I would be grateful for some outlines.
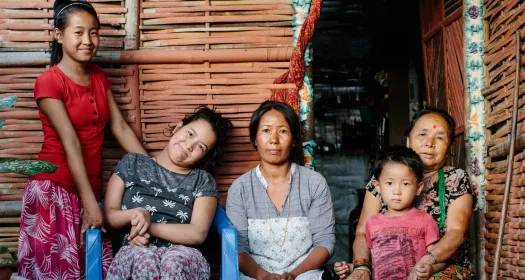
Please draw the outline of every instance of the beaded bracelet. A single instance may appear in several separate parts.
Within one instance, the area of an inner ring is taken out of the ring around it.
[[[427,252],[428,253],[426,254],[432,258],[434,263],[432,264],[437,264],[438,262],[438,261],[436,257],[433,253],[429,252]]]

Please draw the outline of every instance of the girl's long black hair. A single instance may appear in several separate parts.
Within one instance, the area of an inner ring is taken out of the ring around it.
[[[54,14],[54,27],[62,31],[64,31],[68,23],[69,16],[74,13],[82,11],[86,12],[94,16],[97,20],[98,25],[100,26],[100,22],[98,18],[97,14],[93,6],[87,1],[83,1],[79,0],[75,1],[69,0],[55,0],[53,8]],[[58,42],[55,38],[51,44],[51,53],[50,60],[51,66],[59,63],[62,59],[63,55],[63,51],[62,44]]]

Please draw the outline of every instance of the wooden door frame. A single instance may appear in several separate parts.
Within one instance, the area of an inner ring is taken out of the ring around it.
[[[423,57],[424,67],[425,83],[429,86],[429,75],[427,67],[428,63],[426,54],[427,48],[427,42],[437,34],[441,31],[443,35],[442,46],[444,51],[443,53],[444,57],[442,58],[446,59],[446,43],[447,43],[445,35],[447,31],[446,27],[447,27],[455,21],[459,19],[463,16],[463,10],[464,9],[460,8],[440,21],[440,22],[429,31],[425,34],[423,34],[423,29],[421,28],[422,43]],[[465,129],[464,123],[456,123],[455,137],[463,133]],[[427,85],[426,89],[426,100],[429,101],[431,97],[429,87]],[[423,9],[422,5],[419,5],[420,12],[420,16],[423,15]],[[443,70],[445,78],[447,75],[447,69],[445,66]],[[448,94],[448,90],[445,86],[445,94]],[[444,6],[440,7],[444,8]]]

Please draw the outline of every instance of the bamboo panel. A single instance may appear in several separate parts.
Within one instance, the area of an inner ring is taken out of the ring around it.
[[[111,90],[116,101],[124,117],[132,129],[138,134],[140,133],[140,120],[138,90],[138,69],[135,65],[127,66],[119,66],[112,68],[103,68],[106,75],[112,82]],[[118,162],[125,154],[124,150],[120,146],[109,129],[106,129],[104,138],[103,149],[103,160],[102,165],[104,184],[104,192],[112,170]]]
[[[0,201],[0,247],[6,247],[10,253],[18,253],[18,240],[20,219],[21,201],[14,202],[4,201]],[[9,253],[2,253],[0,256],[0,266],[7,266],[16,267],[17,263],[16,262]],[[0,197],[5,197],[2,193]]]
[[[525,6],[523,1],[486,1],[484,3],[484,15],[488,28],[485,44],[485,63],[486,69],[484,94],[487,101],[487,123],[486,139],[488,148],[487,159],[487,212],[485,216],[485,236],[486,240],[485,261],[485,273],[491,273],[494,262],[494,256],[496,248],[497,235],[501,213],[508,159],[512,109],[513,102],[518,102],[518,121],[517,125],[514,163],[507,218],[505,226],[499,271],[499,277],[507,279],[525,279],[525,262],[522,261],[524,252],[523,248],[525,239],[525,213],[523,209],[525,194],[525,108],[525,76],[521,68],[519,91],[519,100],[513,100],[513,95],[515,83],[515,50],[516,46],[514,34],[517,30],[521,30],[522,38],[525,30]],[[522,47],[522,62],[524,57],[525,48]]]
[[[140,25],[140,45],[141,49],[164,48],[183,50],[222,49],[237,49],[279,47],[286,47],[291,46],[293,39],[292,21],[294,12],[290,1],[275,0],[253,1],[211,1],[207,0],[187,1],[149,1],[145,0],[141,2]]]
[[[14,108],[0,111],[0,118],[5,120],[4,126],[0,132],[0,157],[13,157],[23,159],[36,159],[41,147],[43,140],[43,134],[41,130],[41,126],[35,102],[33,98],[33,87],[36,77],[45,71],[47,67],[27,67],[23,68],[2,68],[0,72],[0,99],[12,95],[17,95],[17,101]],[[21,199],[27,178],[21,175],[0,172],[0,201],[15,201]]]
[[[4,1],[0,2],[0,51],[47,51],[53,38],[53,1],[48,2],[36,1],[28,1],[19,0],[15,1]],[[101,24],[100,37],[100,50],[115,50],[123,48],[126,34],[124,28],[127,10],[124,6],[124,0],[112,0],[110,1],[90,1],[93,5],[98,13]]]
[[[165,146],[169,138],[170,125],[173,126],[185,117],[193,112],[197,106],[208,106],[216,109],[231,120],[234,126],[231,132],[229,142],[225,148],[224,164],[213,170],[221,196],[221,203],[225,204],[226,193],[233,180],[258,164],[259,156],[250,143],[248,128],[251,115],[260,103],[268,99],[271,93],[270,88],[275,86],[290,87],[295,85],[273,85],[271,81],[286,71],[289,63],[279,62],[244,62],[242,63],[208,63],[186,64],[139,65],[140,91],[140,105],[143,143],[152,155],[159,153]]]

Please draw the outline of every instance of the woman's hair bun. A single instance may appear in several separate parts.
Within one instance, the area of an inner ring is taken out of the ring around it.
[[[55,15],[63,8],[67,5],[68,5],[75,1],[67,0],[55,0],[53,7],[53,12],[54,10]]]
[[[62,10],[67,6],[74,3],[80,3],[92,9],[94,9],[93,8],[92,4],[88,1],[84,0],[55,0],[53,7],[54,15],[55,19]]]

